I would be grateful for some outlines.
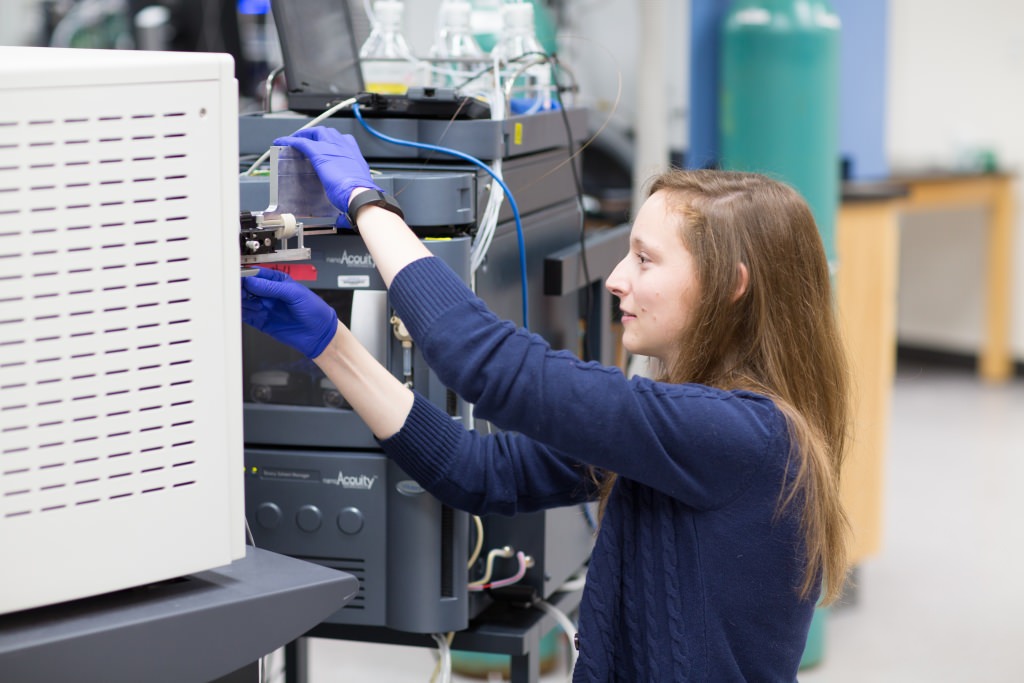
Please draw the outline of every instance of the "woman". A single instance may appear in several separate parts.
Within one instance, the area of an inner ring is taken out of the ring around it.
[[[508,431],[491,437],[468,432],[381,367],[316,295],[278,273],[265,271],[243,281],[244,319],[313,358],[376,435],[389,457],[446,504],[476,513],[513,513],[601,498],[603,514],[581,605],[576,681],[794,681],[818,595],[831,602],[844,585],[846,521],[838,497],[847,423],[847,371],[833,315],[828,267],[814,221],[805,203],[791,188],[762,176],[711,171],[671,171],[656,178],[632,228],[629,252],[607,280],[607,287],[621,302],[624,348],[656,359],[661,377],[628,379],[617,369],[581,361],[491,313],[388,207],[356,199],[375,185],[353,139],[328,129],[311,129],[276,142],[298,148],[311,160],[333,204],[341,210],[362,205],[353,217],[390,291],[393,304],[432,369],[482,417]]]

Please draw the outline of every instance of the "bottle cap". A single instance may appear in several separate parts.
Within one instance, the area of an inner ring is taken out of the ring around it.
[[[387,23],[391,24],[401,22],[404,7],[404,3],[399,0],[377,0],[373,5],[375,17],[378,23]]]
[[[502,13],[503,25],[506,29],[534,31],[534,12],[533,5],[529,3],[504,4],[501,9]]]
[[[455,28],[469,28],[471,21],[472,6],[469,2],[462,0],[451,0],[443,3],[441,7],[441,18],[443,25]]]

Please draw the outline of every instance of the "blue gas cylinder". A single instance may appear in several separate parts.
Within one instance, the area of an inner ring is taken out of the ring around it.
[[[720,166],[725,169],[763,172],[790,184],[806,199],[818,224],[830,263],[835,263],[835,220],[840,194],[839,121],[839,55],[840,21],[827,0],[735,0],[727,11],[721,30],[719,129]]]

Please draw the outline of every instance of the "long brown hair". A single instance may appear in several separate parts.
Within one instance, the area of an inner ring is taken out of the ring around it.
[[[846,453],[849,422],[849,376],[847,363],[833,308],[829,268],[815,221],[805,201],[791,187],[762,175],[736,172],[671,170],[654,178],[647,193],[666,192],[670,212],[679,215],[680,236],[696,262],[700,296],[691,321],[679,340],[679,353],[671,366],[661,368],[660,380],[675,383],[698,383],[726,390],[745,389],[771,397],[786,419],[791,441],[790,459],[797,458],[796,474],[790,485],[780,488],[779,513],[795,502],[801,505],[800,522],[805,541],[806,570],[800,590],[801,598],[811,596],[821,579],[824,585],[823,603],[828,604],[840,595],[846,577],[848,522],[840,500],[840,471]],[[737,297],[741,285],[739,264],[745,264],[749,277],[746,289]],[[613,486],[614,476],[603,477],[602,504]]]

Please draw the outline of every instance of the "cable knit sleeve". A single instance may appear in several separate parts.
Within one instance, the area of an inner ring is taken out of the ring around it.
[[[468,430],[420,395],[416,393],[413,407],[401,431],[380,443],[385,453],[429,492],[448,505],[475,514],[494,513],[508,515],[585,502],[595,497],[597,488],[586,466],[554,451],[549,447],[515,433],[482,434]]]
[[[497,318],[441,260],[430,257],[413,262],[400,271],[390,287],[391,300],[428,363],[445,384],[475,406],[476,414],[507,430],[518,432],[565,455],[645,484],[702,510],[723,506],[744,491],[770,460],[789,456],[783,417],[768,398],[747,392],[728,392],[700,385],[673,385],[640,378],[627,379],[620,370],[582,361],[566,351],[553,351],[544,339]]]

